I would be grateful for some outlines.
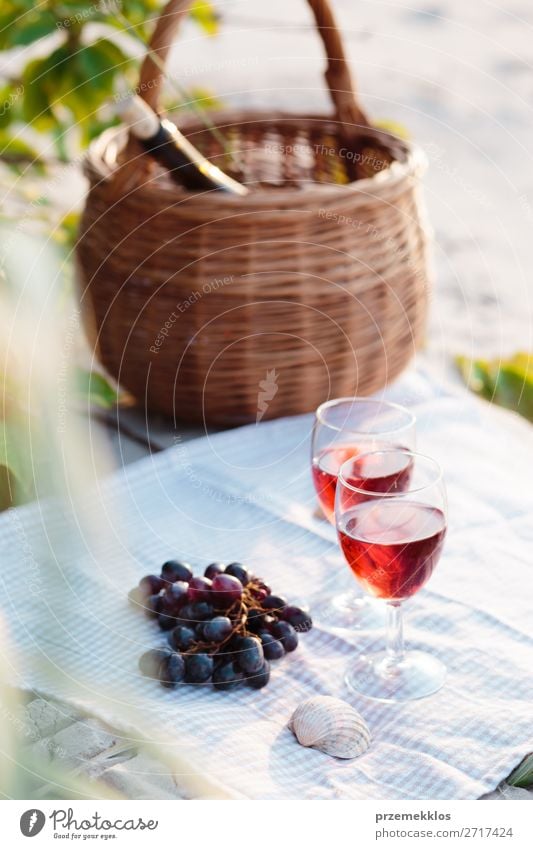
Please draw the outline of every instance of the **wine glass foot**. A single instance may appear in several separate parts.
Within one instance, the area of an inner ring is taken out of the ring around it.
[[[317,621],[332,627],[359,630],[383,629],[386,621],[386,610],[384,604],[368,597],[361,597],[351,591],[334,596],[321,605],[315,610]]]
[[[438,691],[442,686],[446,677],[446,667],[440,660],[425,652],[415,651],[406,652],[402,661],[396,665],[392,663],[390,654],[385,651],[369,655],[363,655],[348,668],[344,681],[352,691],[371,699],[386,702],[401,702],[424,698]]]

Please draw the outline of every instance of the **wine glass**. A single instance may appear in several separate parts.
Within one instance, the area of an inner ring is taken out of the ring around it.
[[[312,477],[320,506],[327,519],[335,525],[335,495],[338,471],[343,462],[359,453],[390,447],[415,448],[415,416],[407,409],[397,404],[381,400],[355,397],[347,397],[324,402],[316,411],[312,437],[311,458]],[[342,593],[336,594],[321,607],[319,614],[322,621],[339,627],[352,628],[365,628],[382,627],[384,623],[384,613],[380,606],[357,594],[354,588]]]
[[[366,592],[385,601],[388,611],[388,635],[386,651],[361,656],[349,667],[345,681],[351,689],[370,698],[390,702],[406,701],[425,697],[441,688],[446,675],[446,668],[440,660],[422,651],[405,651],[403,642],[402,603],[421,589],[430,578],[441,554],[447,527],[447,510],[446,493],[440,466],[432,458],[402,449],[385,449],[360,455],[346,461],[340,468],[336,496],[336,525],[341,548],[349,567]],[[376,476],[376,469],[381,465],[390,473],[388,485]],[[394,477],[394,469],[402,479],[399,487]]]

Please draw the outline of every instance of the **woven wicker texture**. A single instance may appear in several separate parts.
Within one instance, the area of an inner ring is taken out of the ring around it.
[[[421,205],[419,179],[425,164],[418,149],[371,127],[357,102],[331,9],[323,0],[309,0],[329,58],[326,76],[335,109],[335,117],[228,111],[210,118],[226,141],[225,150],[198,119],[180,120],[180,129],[218,165],[251,187],[249,196],[240,198],[216,192],[195,194],[182,189],[122,130],[107,131],[91,148],[85,165],[90,187],[78,245],[79,289],[86,325],[103,364],[141,403],[183,420],[230,425],[310,411],[329,397],[370,393],[381,388],[404,368],[422,338],[426,315],[428,284],[425,223]],[[179,22],[189,7],[187,0],[170,0],[160,17],[141,74],[141,93],[156,110],[162,75],[151,54],[165,61]]]

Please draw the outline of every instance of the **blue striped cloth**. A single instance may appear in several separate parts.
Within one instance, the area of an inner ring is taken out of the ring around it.
[[[362,650],[382,647],[381,632],[350,632],[330,628],[317,617],[313,631],[301,637],[299,649],[274,665],[270,685],[259,692],[244,688],[220,694],[207,685],[183,685],[171,692],[140,676],[137,667],[139,654],[162,641],[159,629],[128,606],[126,594],[143,574],[156,571],[171,556],[190,561],[200,573],[211,560],[241,560],[285,597],[308,600],[313,610],[331,593],[351,586],[332,528],[314,515],[315,501],[309,474],[311,417],[307,416],[251,426],[175,446],[121,470],[74,506],[51,503],[29,506],[0,516],[3,610],[8,620],[13,683],[74,700],[121,727],[140,727],[171,750],[187,755],[194,771],[208,773],[235,793],[257,799],[473,799],[494,788],[533,747],[533,663],[531,555],[533,544],[532,432],[527,424],[452,387],[438,386],[420,370],[404,378],[384,395],[411,407],[418,416],[418,447],[443,463],[449,492],[450,524],[443,557],[428,585],[406,607],[407,644],[430,651],[446,663],[450,674],[442,691],[427,699],[403,705],[380,704],[349,694],[342,680],[347,662]],[[369,750],[357,760],[341,761],[298,745],[286,725],[296,705],[314,694],[331,694],[351,701],[365,717],[374,739]]]

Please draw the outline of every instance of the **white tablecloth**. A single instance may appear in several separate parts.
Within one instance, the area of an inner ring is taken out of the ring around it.
[[[244,688],[220,694],[208,686],[183,685],[171,692],[139,675],[136,662],[142,651],[162,641],[159,629],[128,606],[126,594],[142,575],[156,570],[170,556],[188,560],[200,570],[212,560],[242,560],[284,596],[309,599],[311,606],[351,581],[330,527],[313,516],[315,503],[309,473],[311,416],[251,426],[182,444],[119,471],[73,511],[57,504],[33,505],[0,516],[0,547],[3,603],[12,642],[6,654],[14,683],[74,699],[116,723],[140,724],[170,749],[186,753],[198,771],[206,771],[233,791],[254,798],[329,798],[422,799],[475,798],[495,787],[533,746],[533,662],[532,611],[533,489],[531,484],[532,434],[529,425],[452,388],[438,387],[420,371],[408,375],[384,394],[415,409],[419,424],[419,448],[443,463],[449,492],[450,524],[444,554],[428,586],[406,607],[407,642],[441,657],[450,670],[446,686],[434,697],[403,705],[379,704],[348,694],[342,676],[348,659],[362,649],[381,646],[381,632],[351,633],[328,628],[317,618],[313,632],[302,636],[298,650],[274,665],[270,684],[259,692]],[[295,706],[310,695],[323,693],[347,698],[364,714],[374,741],[367,754],[354,761],[341,761],[299,746],[285,726]]]

